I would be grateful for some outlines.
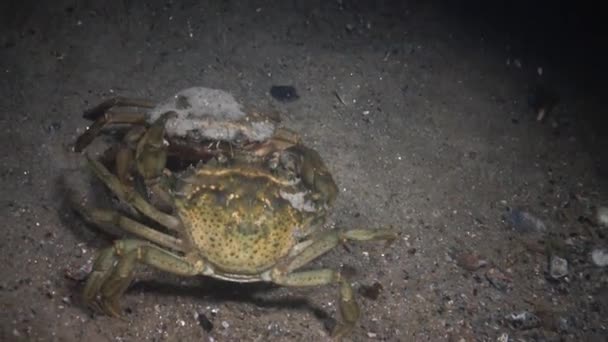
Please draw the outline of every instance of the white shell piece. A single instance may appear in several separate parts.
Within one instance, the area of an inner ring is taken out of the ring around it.
[[[283,191],[280,191],[280,196],[284,199],[290,202],[292,207],[299,211],[308,212],[313,212],[317,211],[316,207],[315,207],[314,203],[306,199],[306,193],[304,192],[291,193]]]
[[[235,141],[240,139],[252,141],[262,141],[271,137],[276,127],[275,123],[265,118],[253,117],[248,114],[240,103],[228,92],[221,90],[202,87],[193,87],[182,90],[170,98],[160,103],[148,112],[148,121],[152,122],[166,112],[173,111],[177,113],[177,117],[168,120],[166,127],[167,136],[184,138],[194,142],[206,140]]]

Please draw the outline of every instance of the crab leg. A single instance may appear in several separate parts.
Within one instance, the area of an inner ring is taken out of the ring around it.
[[[351,241],[370,241],[385,240],[389,242],[397,238],[395,229],[364,229],[342,230],[337,229],[324,233],[317,237],[312,239],[312,243],[308,246],[303,248],[301,252],[293,257],[283,266],[285,273],[290,273],[298,269],[334,248],[340,243]]]
[[[179,256],[143,241],[133,239],[117,240],[113,246],[102,250],[95,262],[91,273],[84,288],[83,295],[84,300],[87,304],[99,308],[107,314],[113,316],[120,316],[120,309],[118,301],[129,286],[133,278],[134,269],[137,263],[142,263],[163,271],[185,276],[192,276],[202,273],[204,266],[202,260],[191,260]]]
[[[121,183],[119,179],[108,170],[104,165],[87,155],[87,160],[91,168],[99,179],[122,201],[132,206],[146,216],[169,229],[178,232],[182,232],[182,227],[179,219],[163,212],[157,209],[146,201],[139,193]]]
[[[129,174],[129,170],[132,164],[134,157],[134,150],[138,140],[145,134],[145,128],[142,126],[135,126],[127,132],[118,148],[114,159],[115,161],[115,170],[118,177],[123,184],[130,184]]]
[[[143,178],[148,190],[159,196],[165,203],[171,206],[172,200],[169,194],[165,189],[161,181],[167,160],[167,145],[164,138],[166,121],[178,114],[170,111],[160,116],[143,135],[138,144],[135,155],[137,169],[139,173]]]
[[[83,113],[83,118],[90,120],[97,120],[101,116],[105,114],[109,110],[114,107],[128,107],[149,108],[153,108],[156,104],[153,102],[145,99],[141,99],[122,97],[117,97],[111,98],[88,110]]]
[[[132,181],[132,176],[130,172],[134,159],[134,155],[137,144],[139,140],[144,134],[147,128],[144,126],[133,126],[124,136],[121,142],[106,149],[99,159],[101,162],[109,168],[113,166],[115,173],[123,184],[131,185]]]
[[[350,332],[354,327],[360,315],[360,309],[354,297],[354,292],[349,282],[338,271],[327,269],[293,272],[334,248],[341,242],[346,242],[347,240],[360,241],[382,240],[393,241],[396,237],[396,231],[389,229],[368,230],[362,229],[353,230],[339,230],[327,232],[317,238],[308,246],[303,248],[301,252],[289,259],[287,263],[279,265],[270,271],[270,277],[273,282],[280,285],[299,287],[315,286],[336,283],[340,284],[340,309],[343,321],[338,324],[332,332],[332,337],[339,338]]]
[[[160,232],[125,216],[114,210],[103,209],[86,207],[75,203],[75,207],[81,216],[88,222],[103,229],[107,229],[111,233],[107,227],[117,227],[136,236],[153,242],[165,247],[178,251],[184,251],[183,240],[174,237]]]
[[[340,285],[340,311],[343,322],[340,322],[336,325],[331,334],[332,337],[338,339],[350,332],[354,327],[360,316],[360,309],[354,297],[354,292],[349,282],[337,271],[330,269],[316,269],[318,270],[302,271],[284,275],[276,276],[273,280],[274,283],[285,286],[302,287],[325,285],[337,283]]]
[[[296,158],[296,165],[294,166],[297,170],[304,183],[309,188],[314,189],[315,197],[314,199],[329,204],[333,203],[338,193],[338,189],[329,171],[323,162],[318,152],[303,145],[299,144],[286,149],[287,155],[290,154]]]
[[[151,180],[160,177],[166,165],[167,155],[167,145],[164,138],[165,129],[165,125],[168,119],[176,116],[176,112],[167,112],[154,121],[149,129],[144,134],[137,145],[136,156],[137,168],[139,172],[145,180]]]
[[[145,113],[141,112],[104,112],[101,116],[97,118],[91,126],[82,134],[78,137],[73,148],[77,152],[81,152],[87,147],[102,130],[106,126],[110,124],[137,124],[141,125],[145,124]]]
[[[97,256],[93,265],[92,271],[89,275],[83,291],[83,299],[86,304],[94,307],[100,311],[104,311],[94,301],[102,286],[110,275],[113,267],[117,260],[113,246],[102,250]]]

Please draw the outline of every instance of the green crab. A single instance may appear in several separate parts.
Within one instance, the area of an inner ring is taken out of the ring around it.
[[[337,284],[339,288],[339,303],[342,319],[332,331],[332,337],[340,337],[352,330],[361,314],[351,284],[340,272],[332,269],[300,270],[304,266],[345,241],[394,240],[397,233],[391,229],[335,229],[323,231],[318,230],[339,191],[330,173],[317,152],[303,145],[296,136],[274,133],[252,147],[235,148],[227,159],[214,158],[179,172],[169,172],[165,169],[168,145],[165,138],[167,122],[179,114],[170,111],[160,115],[138,136],[134,155],[136,173],[145,179],[145,185],[152,185],[168,210],[153,205],[146,194],[127,184],[99,161],[87,156],[91,170],[118,198],[136,212],[131,217],[116,210],[90,207],[84,204],[76,204],[76,208],[87,221],[101,227],[115,226],[137,237],[118,240],[110,247],[100,250],[83,290],[85,302],[111,316],[121,316],[119,300],[131,283],[136,265],[145,264],[160,270],[184,276],[203,275],[234,282],[271,282],[282,286],[301,287]]]

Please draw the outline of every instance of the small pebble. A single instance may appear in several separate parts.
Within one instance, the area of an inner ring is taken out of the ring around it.
[[[276,323],[272,323],[267,326],[267,330],[272,334],[276,336],[282,335],[280,325]]]
[[[514,58],[513,63],[517,68],[521,68],[522,67],[522,63],[520,59],[515,59]]]
[[[608,249],[604,248],[595,248],[591,253],[591,258],[594,264],[599,267],[604,267],[608,266]]]
[[[566,333],[572,330],[572,322],[569,318],[565,317],[561,317],[558,319],[558,323],[557,326],[559,331],[563,333]]]
[[[449,251],[449,255],[452,259],[456,261],[457,265],[468,271],[475,271],[482,267],[488,265],[488,262],[479,255],[473,252],[463,251],[457,249],[453,249]]]
[[[54,133],[60,130],[61,128],[61,123],[56,121],[55,121],[51,123],[46,127],[46,131],[49,133]]]
[[[597,222],[601,225],[605,227],[608,227],[608,207],[598,207],[597,210],[596,214]]]
[[[540,326],[540,318],[534,314],[528,311],[521,311],[523,312],[513,313],[505,318],[510,324],[513,328],[522,330],[526,330],[536,328]]]
[[[568,273],[568,264],[567,260],[558,256],[554,255],[553,255],[550,260],[549,270],[550,276],[554,279],[559,279],[567,275]]]
[[[71,265],[66,268],[64,273],[67,278],[77,281],[81,281],[87,278],[92,271],[94,258],[90,257],[86,262],[80,265]]]
[[[230,325],[229,324],[227,321],[222,321],[221,324],[224,329],[228,329]]]

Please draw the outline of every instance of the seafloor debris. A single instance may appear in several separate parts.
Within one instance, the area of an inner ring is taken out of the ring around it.
[[[559,101],[559,96],[555,90],[546,86],[538,85],[533,91],[530,95],[528,100],[530,107],[534,110],[537,115],[536,119],[540,122],[555,108]]]
[[[485,275],[486,279],[490,282],[490,284],[496,288],[501,291],[506,291],[510,288],[512,280],[511,278],[497,268],[493,267],[488,270]]]
[[[474,252],[457,250],[458,249],[452,249],[449,253],[450,257],[456,261],[457,265],[468,271],[475,271],[482,267],[488,265],[488,261],[484,259],[478,254]]]
[[[545,224],[541,219],[530,213],[521,209],[516,208],[509,211],[505,216],[506,221],[517,231],[521,233],[525,233],[536,232],[541,233],[545,232],[547,228]]]

